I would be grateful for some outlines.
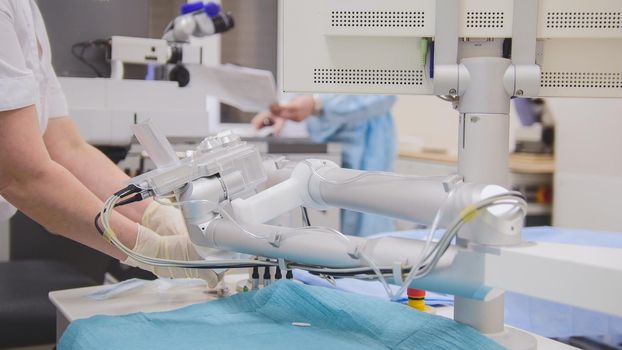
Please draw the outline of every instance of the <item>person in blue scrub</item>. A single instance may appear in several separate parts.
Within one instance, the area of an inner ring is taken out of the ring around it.
[[[396,138],[391,110],[397,98],[394,96],[322,94],[297,96],[285,103],[272,105],[270,110],[259,114],[253,119],[252,124],[258,129],[268,125],[273,126],[273,133],[278,136],[286,120],[305,123],[311,139],[317,143],[338,142],[342,144],[342,166],[346,168],[373,171],[392,171],[396,154]],[[343,233],[360,236],[366,236],[382,232],[395,231],[394,221],[387,217],[343,210],[341,215]]]

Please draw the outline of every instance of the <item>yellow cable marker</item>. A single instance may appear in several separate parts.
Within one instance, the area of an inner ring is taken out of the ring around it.
[[[104,235],[103,236],[103,237],[107,243],[112,244],[112,237],[111,230],[106,230]]]
[[[467,206],[460,214],[461,219],[462,218],[465,223],[471,222],[472,221],[479,216],[479,211],[475,205],[469,205],[471,206]]]

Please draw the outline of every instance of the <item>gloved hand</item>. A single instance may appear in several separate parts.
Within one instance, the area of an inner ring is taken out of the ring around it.
[[[184,235],[188,236],[188,231],[181,210],[175,206],[169,205],[164,205],[157,202],[153,201],[147,208],[143,214],[141,224],[162,236]],[[162,199],[161,202],[172,203],[167,199]]]
[[[138,253],[149,257],[173,260],[190,261],[199,261],[204,260],[196,251],[187,234],[163,236],[139,224],[136,244],[133,250]],[[224,276],[224,271],[222,274],[218,274],[211,270],[203,269],[188,269],[180,268],[158,267],[145,264],[128,257],[123,263],[149,271],[158,276],[174,278],[199,278],[205,280],[210,288],[214,288]]]

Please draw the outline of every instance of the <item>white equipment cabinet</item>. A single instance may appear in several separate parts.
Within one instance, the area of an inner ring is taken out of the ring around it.
[[[176,82],[162,81],[122,80],[91,78],[60,78],[61,84],[66,95],[71,116],[84,138],[91,144],[111,146],[129,146],[133,136],[132,125],[152,119],[167,137],[178,138],[203,138],[211,133],[210,115],[219,115],[219,106],[216,100],[207,97],[203,89],[194,89],[190,86],[181,89]]]

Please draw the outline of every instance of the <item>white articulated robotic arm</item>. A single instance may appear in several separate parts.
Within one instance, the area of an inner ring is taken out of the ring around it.
[[[524,200],[500,187],[462,183],[458,177],[423,178],[386,173],[373,173],[343,169],[330,162],[319,160],[308,160],[291,167],[279,168],[281,164],[272,160],[262,161],[257,149],[244,143],[235,135],[226,133],[204,141],[191,156],[181,161],[161,159],[168,152],[156,149],[165,143],[152,132],[137,132],[138,138],[162,167],[133,180],[133,184],[141,189],[146,195],[163,196],[174,194],[183,212],[192,241],[199,247],[207,247],[209,255],[226,256],[216,252],[228,251],[276,259],[289,268],[297,267],[324,274],[375,276],[382,279],[386,275],[399,283],[406,278],[413,279],[429,275],[425,288],[483,300],[494,290],[479,280],[470,280],[469,274],[460,274],[465,278],[445,277],[455,259],[463,259],[450,244],[461,225],[472,220],[482,229],[503,233],[508,241],[520,242],[520,229],[525,212],[514,204],[524,205]],[[328,208],[329,206],[376,213],[443,227],[455,226],[445,240],[437,243],[395,238],[368,239],[344,235],[332,229],[317,227],[290,228],[266,225],[270,220],[299,207]],[[258,193],[259,187],[271,182],[277,184]],[[492,208],[498,201],[505,201],[505,205]],[[451,223],[456,216],[462,220]],[[418,193],[415,198],[408,193]],[[444,215],[438,215],[440,208]]]
[[[590,279],[595,284],[611,283],[610,276],[602,272],[621,273],[607,264],[607,259],[620,259],[620,252],[599,249],[603,261],[594,261],[585,253],[592,248],[579,247],[572,258],[555,253],[554,246],[532,245],[521,241],[520,234],[526,204],[521,196],[498,186],[466,183],[455,177],[418,177],[343,169],[330,162],[319,160],[307,160],[292,166],[269,159],[263,160],[256,149],[229,133],[205,140],[190,157],[180,161],[173,158],[173,152],[161,151],[170,146],[152,133],[138,132],[137,136],[160,167],[154,171],[133,179],[133,187],[145,197],[151,196],[160,197],[174,195],[183,212],[192,241],[199,247],[209,248],[206,262],[194,262],[146,261],[154,263],[211,268],[279,264],[286,269],[299,268],[324,275],[390,279],[396,283],[478,300],[492,299],[503,289],[510,289],[532,295],[553,299],[568,298],[567,302],[602,311],[622,314],[622,310],[612,310],[610,305],[596,305],[578,296],[589,292],[575,285],[576,279]],[[347,236],[332,229],[317,227],[294,228],[274,226],[265,223],[282,214],[303,206],[321,208],[332,206],[396,217],[447,229],[437,242],[390,237],[371,239]],[[458,232],[469,229],[503,244],[452,244]],[[232,260],[224,251],[268,258],[268,263],[252,260]],[[107,211],[102,212],[104,224],[112,208],[122,198],[107,202]],[[533,288],[534,280],[543,274],[549,277]],[[558,286],[567,286],[565,296],[557,295]],[[115,243],[114,233],[106,230],[105,234]],[[534,255],[540,260],[536,271],[533,264]],[[617,299],[617,294],[613,292],[603,298]],[[587,270],[575,270],[578,265],[588,265]],[[529,286],[521,284],[517,280],[530,281]],[[262,190],[268,182],[275,185]],[[585,275],[577,276],[575,271],[582,271]],[[167,162],[165,154],[171,155]]]
[[[248,199],[237,199],[232,202],[233,209],[240,220],[247,223],[265,223],[280,215],[299,207],[306,207],[324,209],[335,207],[383,215],[409,221],[431,225],[442,207],[444,214],[438,227],[447,227],[452,219],[469,206],[497,195],[509,194],[507,189],[493,185],[464,184],[459,176],[439,177],[425,177],[407,176],[390,173],[368,172],[341,168],[332,162],[321,160],[307,160],[298,164],[292,169],[290,178]],[[478,219],[479,228],[493,231],[500,237],[496,241],[503,245],[520,244],[520,231],[523,217],[509,205],[487,211],[487,216]],[[488,224],[493,226],[485,228]]]

